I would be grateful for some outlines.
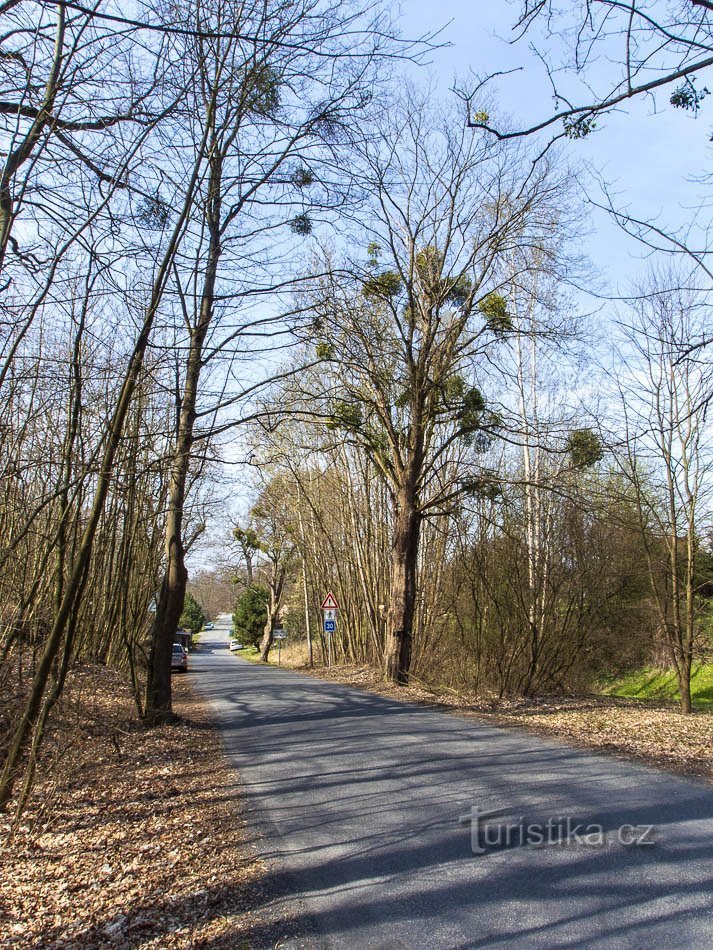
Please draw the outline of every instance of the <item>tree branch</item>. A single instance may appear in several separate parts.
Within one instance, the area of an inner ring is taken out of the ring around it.
[[[610,97],[600,102],[568,109],[554,114],[545,120],[524,129],[508,132],[503,132],[485,122],[475,122],[468,118],[467,123],[468,127],[482,129],[492,134],[499,140],[506,140],[526,137],[547,128],[555,123],[571,117],[586,118],[608,111],[623,102],[627,100],[652,91],[699,72],[713,65],[713,56],[709,56],[657,79],[637,86],[628,86],[624,92]],[[469,108],[474,93],[466,98]]]
[[[129,121],[135,122],[140,121],[151,122],[158,117],[147,115],[141,119],[131,113],[112,116],[106,116],[96,120],[88,121],[68,121],[47,113],[44,107],[34,107],[6,101],[0,99],[0,114],[15,115],[35,120],[41,117],[45,119],[45,124],[54,130],[58,129],[69,132],[88,131],[100,131],[122,122]]]

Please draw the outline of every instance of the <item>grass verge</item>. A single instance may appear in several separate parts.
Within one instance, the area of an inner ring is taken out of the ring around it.
[[[602,692],[606,695],[645,700],[667,700],[673,702],[681,701],[675,670],[645,668],[618,678],[603,685]],[[692,700],[695,709],[713,711],[713,664],[696,666],[692,672],[691,685]]]

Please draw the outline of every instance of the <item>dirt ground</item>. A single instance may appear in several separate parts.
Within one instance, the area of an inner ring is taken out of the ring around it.
[[[235,775],[225,760],[219,737],[210,723],[207,711],[181,676],[174,677],[177,723],[146,731],[137,723],[128,691],[111,671],[94,667],[77,672],[62,710],[62,726],[53,728],[45,748],[45,759],[52,762],[37,784],[29,807],[14,829],[9,816],[0,816],[0,945],[33,948],[91,948],[95,947],[228,948],[279,946],[290,927],[289,921],[270,919],[260,912],[270,889],[269,877],[257,857],[242,819]]]

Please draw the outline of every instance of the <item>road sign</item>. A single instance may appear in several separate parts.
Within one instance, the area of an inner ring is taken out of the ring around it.
[[[287,633],[284,629],[280,628],[274,630],[273,637],[276,640],[285,640],[287,637]]]
[[[326,633],[334,633],[336,629],[336,624],[335,620],[325,619],[324,624],[324,629]]]
[[[325,598],[321,605],[321,610],[338,610],[339,606],[333,594],[330,591]]]

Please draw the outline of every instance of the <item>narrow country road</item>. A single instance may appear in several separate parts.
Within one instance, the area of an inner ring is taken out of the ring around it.
[[[349,948],[583,947],[706,948],[713,946],[713,790],[709,786],[513,731],[496,728],[271,667],[254,665],[228,653],[228,622],[219,622],[192,658],[191,681],[211,703],[248,802],[248,822],[258,833],[277,909],[304,938],[291,946]],[[474,814],[502,809],[504,813],[474,822]]]

